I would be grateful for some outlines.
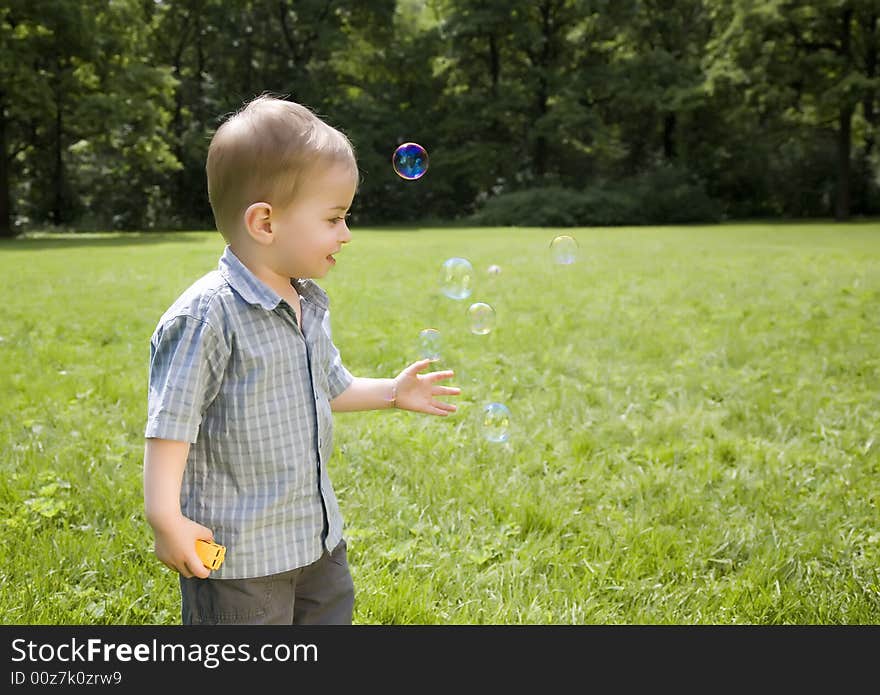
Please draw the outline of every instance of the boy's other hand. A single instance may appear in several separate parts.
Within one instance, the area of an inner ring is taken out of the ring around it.
[[[205,567],[195,549],[197,539],[213,541],[213,532],[208,528],[181,515],[161,528],[154,528],[155,541],[154,550],[157,557],[163,564],[187,578],[197,577],[202,579],[207,578],[212,571]]]
[[[426,358],[413,363],[407,367],[394,379],[396,387],[396,408],[440,416],[446,416],[458,410],[456,405],[437,400],[436,396],[452,396],[460,394],[461,390],[457,387],[439,385],[438,382],[455,376],[453,369],[421,374],[436,359]]]

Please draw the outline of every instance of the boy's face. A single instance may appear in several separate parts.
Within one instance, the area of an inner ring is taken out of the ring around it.
[[[280,275],[296,278],[323,278],[336,263],[334,256],[352,237],[347,225],[346,216],[352,204],[357,185],[356,174],[347,166],[336,164],[326,169],[317,168],[306,174],[291,204],[281,210],[275,209],[272,216],[272,229],[274,237],[273,264]]]

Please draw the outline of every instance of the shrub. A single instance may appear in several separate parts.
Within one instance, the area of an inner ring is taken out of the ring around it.
[[[488,226],[556,226],[563,227],[580,225],[579,213],[583,205],[583,194],[574,190],[551,186],[500,194],[487,200],[481,209],[476,212],[472,219],[477,224]]]
[[[635,179],[632,186],[648,224],[708,223],[720,221],[722,217],[720,204],[709,196],[702,185],[698,182],[684,169],[671,166],[663,166],[646,173]]]
[[[622,181],[595,185],[581,191],[559,186],[547,186],[500,194],[487,200],[470,219],[475,224],[489,226],[606,226],[718,222],[722,217],[720,204],[709,196],[703,187],[682,169],[671,167],[661,167],[645,174]]]

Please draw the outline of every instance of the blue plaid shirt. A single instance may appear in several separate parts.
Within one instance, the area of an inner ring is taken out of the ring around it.
[[[320,557],[323,547],[331,551],[342,538],[342,517],[326,468],[332,452],[333,425],[330,401],[345,390],[353,380],[331,339],[327,294],[311,280],[292,280],[301,298],[302,328],[298,326],[293,308],[245,267],[227,245],[217,268],[191,285],[162,316],[151,338],[148,409],[145,437],[191,442],[180,497],[182,514],[212,529],[216,541],[228,547],[224,565],[211,576],[231,579],[265,576],[307,565]]]

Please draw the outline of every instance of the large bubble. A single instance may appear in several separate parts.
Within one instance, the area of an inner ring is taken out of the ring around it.
[[[493,402],[483,406],[482,419],[482,429],[484,437],[490,442],[501,443],[507,441],[510,435],[510,426],[511,414],[509,409],[503,403]]]
[[[552,240],[550,244],[551,253],[554,263],[562,265],[571,265],[577,260],[578,250],[578,245],[575,239],[569,235],[559,235]]]
[[[407,142],[398,146],[395,150],[392,156],[392,164],[395,172],[402,178],[408,180],[414,180],[423,176],[427,171],[429,162],[428,153],[422,146],[412,142]]]
[[[452,299],[459,300],[467,298],[471,295],[473,278],[473,267],[466,258],[454,257],[446,260],[443,264],[440,282],[441,291],[446,296]]]

